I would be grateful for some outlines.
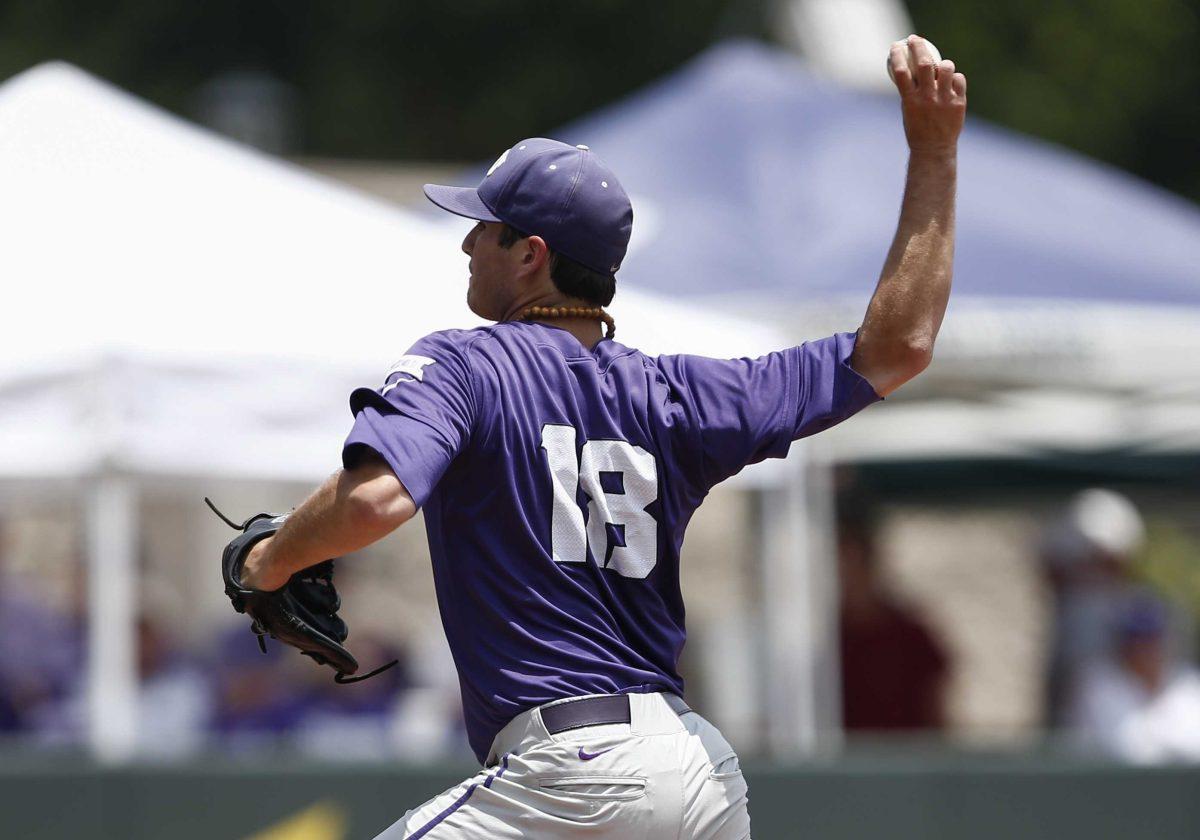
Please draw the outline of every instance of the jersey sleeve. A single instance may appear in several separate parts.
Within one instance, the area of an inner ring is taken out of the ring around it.
[[[684,451],[699,465],[699,478],[705,490],[764,458],[786,456],[791,442],[831,427],[880,399],[870,384],[847,363],[855,345],[856,333],[842,333],[753,359],[721,360],[689,355],[659,356],[659,367],[682,410]]]
[[[343,448],[343,463],[346,468],[355,467],[366,449],[375,451],[389,464],[419,508],[423,506],[448,467],[468,443],[475,418],[475,403],[471,369],[466,348],[453,333],[434,333],[420,340],[389,369],[380,388],[358,388],[351,395],[349,404],[356,419]]]

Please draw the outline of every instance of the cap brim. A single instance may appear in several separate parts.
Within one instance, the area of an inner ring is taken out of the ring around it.
[[[430,184],[424,184],[424,192],[430,201],[443,209],[454,214],[479,221],[494,222],[503,221],[492,213],[479,196],[476,189],[472,187],[459,187]]]

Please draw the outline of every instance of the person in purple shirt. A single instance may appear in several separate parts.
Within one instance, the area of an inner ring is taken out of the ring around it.
[[[957,139],[965,111],[965,80],[948,61],[936,68],[920,41],[912,43],[918,66],[910,72],[905,41],[893,45],[892,58],[911,155],[898,232],[861,328],[752,359],[720,360],[688,355],[649,356],[613,340],[614,321],[605,313],[629,239],[634,213],[616,177],[589,148],[533,137],[506,150],[475,189],[426,185],[430,201],[477,222],[462,244],[471,261],[467,306],[494,326],[431,333],[393,364],[379,388],[359,388],[349,398],[355,419],[343,451],[344,467],[302,504],[273,538],[259,542],[245,564],[242,581],[258,589],[278,589],[294,572],[377,541],[423,509],[440,612],[459,675],[469,741],[484,770],[408,813],[379,837],[593,838],[748,838],[747,788],[735,752],[715,727],[687,707],[677,663],[686,637],[678,558],[687,523],[712,487],[751,463],[786,455],[791,441],[829,428],[899,387],[927,366],[950,291]]]

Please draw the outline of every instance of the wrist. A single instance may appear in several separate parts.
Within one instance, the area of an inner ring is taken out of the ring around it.
[[[240,575],[240,581],[245,588],[266,591],[274,591],[286,584],[287,579],[278,580],[278,574],[272,572],[272,552],[269,550],[274,538],[272,535],[261,540],[252,547],[243,564]]]
[[[957,161],[957,146],[933,148],[910,147],[910,153],[909,157],[910,163],[927,163],[947,165],[955,165]]]

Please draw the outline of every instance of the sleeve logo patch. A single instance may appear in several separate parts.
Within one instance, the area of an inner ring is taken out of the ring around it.
[[[402,382],[411,381],[422,381],[424,368],[436,363],[436,359],[418,355],[404,355],[392,364],[385,377],[385,381],[390,379],[394,375],[400,374],[396,381],[386,384],[381,391],[381,395],[385,395]]]

